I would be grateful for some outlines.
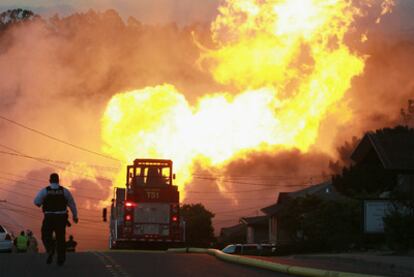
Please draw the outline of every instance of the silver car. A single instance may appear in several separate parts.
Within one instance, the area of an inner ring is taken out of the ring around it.
[[[4,226],[0,225],[0,252],[11,252],[13,248],[13,240],[12,235],[8,232]]]
[[[222,253],[223,252],[227,254],[245,255],[260,256],[265,256],[274,255],[275,251],[275,246],[272,244],[231,244],[222,249]]]

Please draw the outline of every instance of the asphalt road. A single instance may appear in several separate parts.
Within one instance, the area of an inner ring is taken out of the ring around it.
[[[246,276],[292,276],[273,272],[225,262],[221,261],[214,257],[203,254],[179,254],[160,252],[121,251],[119,252],[94,252],[68,253],[67,260],[64,266],[59,267],[54,263],[48,266],[45,262],[46,258],[45,254],[14,254],[0,253],[0,277],[22,277],[37,276],[46,277],[50,276],[67,277],[97,276],[104,277],[153,276],[235,276],[239,277]]]

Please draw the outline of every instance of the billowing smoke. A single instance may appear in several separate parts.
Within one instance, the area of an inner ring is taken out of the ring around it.
[[[193,182],[186,187],[187,198],[184,202],[202,202],[208,208],[217,213],[213,221],[216,227],[226,226],[237,223],[238,219],[243,216],[254,216],[260,214],[260,209],[276,202],[279,192],[289,192],[304,188],[310,185],[319,183],[329,178],[328,167],[330,156],[319,152],[302,153],[297,150],[282,150],[276,153],[266,153],[252,152],[241,159],[235,160],[220,170],[215,169],[205,170],[196,165]]]
[[[193,104],[200,97],[219,90],[236,91],[231,86],[218,84],[210,74],[199,67],[200,45],[212,46],[209,25],[191,24],[179,27],[175,23],[164,25],[147,25],[132,17],[124,21],[114,9],[102,12],[75,13],[66,17],[38,18],[0,26],[0,115],[73,144],[99,152],[102,146],[100,121],[108,100],[117,92],[166,83],[173,84]],[[353,136],[360,137],[365,131],[400,123],[400,109],[406,107],[407,100],[414,97],[414,81],[411,76],[414,69],[414,43],[411,36],[386,37],[379,34],[364,43],[355,43],[353,50],[367,55],[364,73],[353,79],[351,88],[339,104],[350,112],[345,115],[334,113],[337,107],[333,107],[321,124],[316,142],[306,154],[297,150],[282,150],[274,152],[248,152],[220,168],[207,168],[196,164],[192,183],[185,186],[186,202],[203,202],[217,214],[216,226],[236,223],[238,216],[255,215],[260,208],[275,202],[278,192],[291,191],[323,180],[337,170],[329,167],[329,161],[340,160],[344,165],[348,160],[349,146],[337,152],[347,140],[351,146]],[[28,226],[23,226],[28,213],[36,213],[24,207],[32,207],[32,201],[38,189],[46,185],[50,172],[60,172],[63,184],[72,189],[80,208],[80,224],[75,234],[83,240],[82,249],[106,246],[107,228],[100,221],[102,200],[110,199],[113,185],[112,180],[120,168],[118,162],[71,147],[0,119],[2,178],[0,197],[9,200],[3,212],[14,218],[10,223],[16,232],[23,227],[39,230],[40,219],[27,221]]]

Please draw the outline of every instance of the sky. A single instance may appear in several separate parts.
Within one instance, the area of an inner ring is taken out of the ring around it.
[[[92,9],[100,11],[108,9],[114,9],[122,16],[127,19],[130,15],[146,23],[155,23],[176,22],[182,25],[194,22],[209,22],[214,18],[217,13],[217,8],[220,2],[219,0],[124,0],[120,1],[110,0],[65,0],[61,1],[47,0],[39,0],[35,1],[23,0],[2,0],[0,4],[0,9],[3,10],[16,7],[30,9],[42,15],[49,16],[56,14],[65,15],[80,11],[85,11]],[[409,31],[413,32],[414,24],[412,17],[414,10],[414,0],[396,0],[396,6],[392,15],[387,20],[388,27],[392,32],[399,31],[404,32]]]
[[[64,15],[79,11],[86,11],[90,9],[99,10],[114,9],[125,18],[132,16],[146,23],[162,23],[174,21],[180,24],[186,24],[197,21],[204,22],[209,22],[214,18],[219,1],[217,0],[125,0],[121,1],[107,0],[66,0],[62,1],[44,0],[33,1],[21,0],[2,0],[0,4],[0,9],[5,9],[18,7],[30,9],[42,15],[52,15],[56,13]]]

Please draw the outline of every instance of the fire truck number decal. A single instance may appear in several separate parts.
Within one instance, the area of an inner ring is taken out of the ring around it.
[[[157,191],[148,191],[146,192],[147,196],[147,199],[159,199],[159,192]]]

